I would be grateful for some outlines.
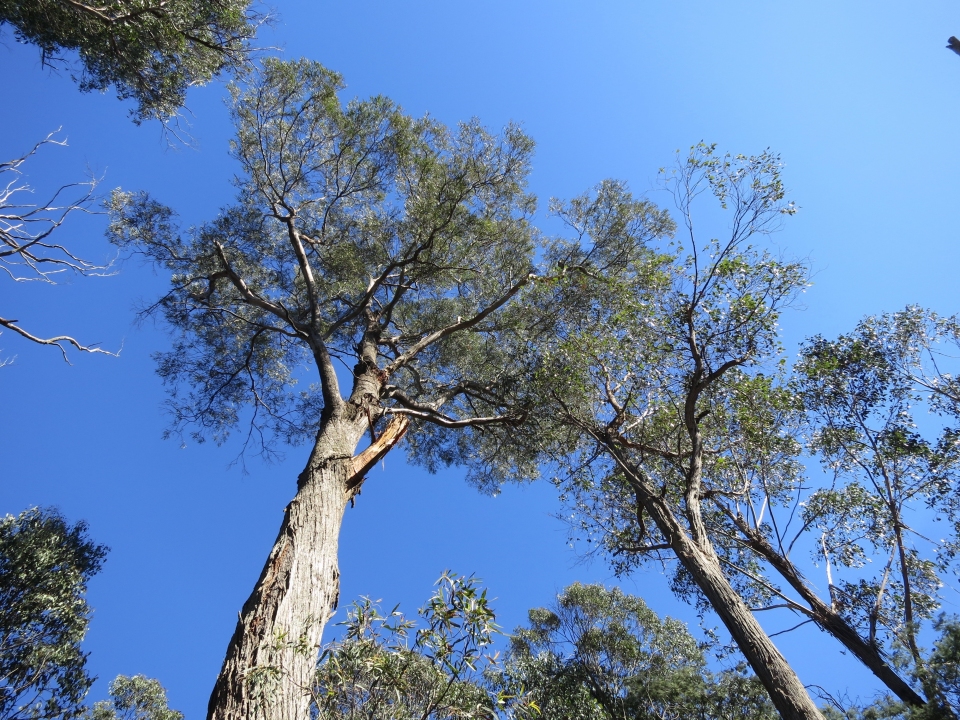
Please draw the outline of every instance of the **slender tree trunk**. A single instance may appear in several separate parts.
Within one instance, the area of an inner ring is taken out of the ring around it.
[[[821,714],[796,674],[758,622],[753,613],[726,578],[702,517],[701,500],[703,457],[703,442],[700,430],[697,403],[699,397],[711,381],[703,381],[703,363],[690,315],[688,319],[689,329],[689,344],[696,363],[684,409],[684,420],[691,444],[690,460],[685,475],[684,505],[689,534],[678,521],[674,513],[662,499],[641,481],[635,487],[641,500],[678,557],[720,617],[728,631],[768,693],[783,720],[823,720]],[[713,375],[718,379],[721,371],[714,371]]]
[[[690,574],[724,624],[736,644],[765,688],[777,710],[784,720],[823,720],[822,716],[800,680],[723,573],[719,559],[708,538],[698,543],[691,538],[677,519],[668,503],[644,481],[637,469],[626,462],[616,449],[608,446],[614,458],[627,476],[636,494],[636,499],[651,517],[679,560]]]
[[[877,646],[864,639],[857,630],[810,588],[805,579],[790,560],[777,551],[760,532],[750,528],[741,518],[733,517],[734,522],[746,537],[752,549],[767,560],[808,605],[815,623],[836,639],[858,659],[903,702],[916,707],[925,706],[925,701],[889,664]]]
[[[673,545],[678,558],[690,573],[711,604],[770,696],[773,703],[784,720],[822,720],[822,716],[794,671],[759,624],[753,614],[727,580],[714,553],[701,550],[684,534],[673,538]]]
[[[308,462],[298,480],[298,492],[286,509],[280,531],[254,590],[243,608],[207,708],[209,720],[310,720],[310,690],[324,626],[337,607],[339,598],[338,539],[346,504],[360,488],[365,472],[398,442],[406,430],[407,419],[395,418],[369,448],[356,457],[351,457],[365,426],[348,420],[332,421],[321,431]]]

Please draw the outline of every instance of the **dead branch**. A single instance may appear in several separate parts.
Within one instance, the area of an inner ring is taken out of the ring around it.
[[[12,282],[36,281],[55,284],[61,273],[73,273],[85,276],[103,276],[111,274],[111,263],[98,264],[82,258],[62,244],[51,240],[52,234],[74,213],[94,213],[91,207],[96,200],[95,191],[100,179],[93,176],[87,181],[62,185],[43,202],[29,203],[21,199],[35,191],[23,178],[22,165],[44,145],[66,146],[66,140],[57,139],[58,130],[48,135],[19,157],[0,163],[0,268]],[[82,352],[118,355],[91,345],[86,345],[66,334],[43,338],[19,326],[19,320],[0,318],[0,324],[33,343],[59,347],[66,361],[68,345]]]

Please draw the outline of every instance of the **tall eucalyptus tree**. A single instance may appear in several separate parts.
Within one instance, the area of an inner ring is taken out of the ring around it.
[[[751,572],[751,558],[738,556],[718,525],[714,497],[736,502],[756,475],[788,494],[797,471],[785,439],[763,432],[764,411],[781,409],[788,401],[762,363],[776,352],[778,315],[807,285],[807,272],[801,264],[782,260],[750,245],[751,239],[774,230],[795,208],[785,201],[778,158],[768,152],[756,157],[717,157],[712,147],[699,145],[668,179],[684,226],[672,244],[652,244],[634,229],[648,210],[621,183],[605,182],[594,193],[555,208],[578,237],[554,245],[551,252],[558,263],[586,268],[539,290],[544,306],[562,302],[567,313],[558,319],[555,334],[540,341],[532,375],[539,404],[530,424],[518,434],[518,455],[532,452],[559,465],[558,487],[573,509],[573,520],[611,553],[619,570],[626,571],[646,560],[675,566],[674,589],[706,602],[721,619],[784,719],[821,717],[804,686],[754,616],[742,578]],[[730,233],[722,240],[702,241],[694,229],[692,207],[699,194],[710,191],[730,214]]]
[[[708,670],[704,647],[695,640],[684,623],[672,618],[659,618],[640,597],[624,594],[620,589],[576,583],[563,590],[549,607],[529,610],[529,625],[514,631],[501,675],[525,691],[520,697],[525,705],[537,708],[542,712],[519,717],[545,717],[557,720],[617,720],[623,718],[638,720],[774,720],[777,716],[766,692],[754,676],[737,667],[714,673]]]
[[[918,636],[924,623],[930,623],[941,606],[941,590],[957,572],[956,556],[960,545],[960,436],[953,424],[960,412],[954,375],[960,332],[956,318],[943,318],[915,306],[899,312],[865,319],[852,332],[831,340],[818,336],[805,343],[798,368],[799,384],[812,428],[812,445],[823,461],[831,482],[809,495],[803,509],[805,525],[817,535],[817,559],[826,566],[830,608],[858,630],[870,646],[890,652],[903,648],[929,702],[947,708],[939,686],[926,671],[927,663]],[[921,418],[925,409],[941,417]]]
[[[674,244],[652,244],[632,231],[645,210],[620,183],[604,182],[595,192],[554,208],[575,232],[574,241],[554,243],[550,253],[559,265],[577,265],[582,271],[536,287],[532,294],[543,307],[564,306],[553,332],[542,335],[528,370],[538,405],[515,435],[517,458],[557,463],[557,485],[570,508],[573,531],[597,542],[620,573],[649,562],[674,567],[673,588],[679,594],[717,612],[784,717],[817,717],[817,712],[798,679],[753,616],[757,612],[785,608],[833,636],[908,706],[942,705],[934,687],[923,687],[926,700],[891,659],[892,648],[907,647],[923,678],[915,627],[935,609],[941,575],[953,561],[957,541],[945,540],[924,555],[917,550],[918,532],[904,518],[931,507],[951,523],[951,538],[956,538],[956,432],[947,428],[935,442],[921,438],[908,408],[925,390],[935,411],[956,417],[959,394],[954,376],[938,365],[937,342],[957,345],[956,322],[925,319],[918,310],[866,323],[854,336],[830,343],[819,338],[806,347],[799,380],[789,378],[778,340],[779,315],[807,285],[805,268],[750,245],[795,210],[785,199],[776,155],[720,157],[703,144],[667,180],[683,223]],[[854,570],[851,581],[830,585],[830,596],[823,598],[790,554],[812,537],[817,532],[815,558]],[[694,225],[693,206],[702,193],[713,193],[729,219],[729,235],[702,243]],[[813,431],[813,446],[837,474],[833,486],[813,493],[801,459],[804,435]],[[871,555],[882,555],[878,577],[864,579],[854,572]]]
[[[505,374],[510,348],[502,341],[526,312],[513,300],[532,279],[536,235],[528,220],[536,202],[524,189],[533,143],[514,126],[494,137],[474,121],[452,130],[431,119],[411,119],[385,97],[340,104],[341,77],[315,63],[270,61],[243,87],[233,89],[234,153],[242,168],[237,202],[207,223],[182,234],[173,211],[144,194],[115,193],[111,201],[111,237],[119,246],[142,254],[171,275],[171,289],[148,311],[162,316],[176,337],[172,350],[159,355],[159,372],[170,388],[175,431],[222,440],[241,423],[249,427],[247,438],[269,453],[272,441],[310,441],[312,450],[260,578],[244,607],[209,704],[210,718],[308,718],[310,684],[323,627],[339,601],[338,536],[345,507],[361,490],[366,472],[408,432],[432,424],[451,429],[487,428],[488,443],[495,426],[523,419],[523,389]],[[369,433],[370,444],[357,455],[357,448]],[[298,393],[297,380],[313,383]]]

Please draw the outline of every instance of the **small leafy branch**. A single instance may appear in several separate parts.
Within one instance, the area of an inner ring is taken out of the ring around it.
[[[483,678],[498,665],[498,653],[491,650],[497,636],[502,634],[495,622],[495,614],[478,579],[445,572],[437,582],[437,590],[420,612],[424,626],[406,618],[396,607],[384,615],[376,601],[365,598],[354,604],[346,621],[344,638],[327,646],[321,654],[312,692],[315,717],[322,719],[387,718],[402,720],[467,720],[495,718],[510,698],[503,692],[491,689]]]

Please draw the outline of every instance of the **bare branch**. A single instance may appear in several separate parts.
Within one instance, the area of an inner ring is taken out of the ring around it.
[[[22,165],[44,145],[66,146],[66,141],[55,138],[59,130],[48,135],[19,157],[0,163],[0,269],[14,282],[37,281],[55,284],[59,274],[69,272],[87,276],[104,276],[110,274],[110,263],[98,264],[81,258],[62,244],[52,242],[48,239],[74,212],[91,213],[90,207],[95,199],[94,192],[99,182],[98,178],[61,186],[45,201],[37,204],[21,202],[20,195],[34,193],[28,184],[20,181]],[[57,346],[67,361],[67,345],[82,352],[119,355],[91,345],[85,345],[67,334],[43,338],[19,326],[19,320],[0,318],[0,324],[35,344]],[[79,190],[79,196],[68,197],[74,189]]]
[[[71,336],[57,336],[50,338],[40,338],[17,326],[17,320],[11,320],[0,318],[0,326],[6,327],[33,342],[42,345],[52,345],[57,347],[61,350],[64,360],[70,364],[67,355],[64,343],[74,346],[78,350],[83,352],[103,354],[118,358],[120,351],[113,353],[94,346],[85,346]]]

